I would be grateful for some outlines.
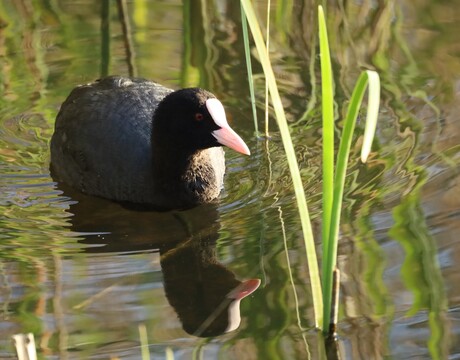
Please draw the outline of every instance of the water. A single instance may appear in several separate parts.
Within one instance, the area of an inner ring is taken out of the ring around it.
[[[72,1],[4,1],[0,3],[0,261],[0,358],[12,358],[15,352],[10,340],[12,334],[33,332],[42,359],[139,359],[144,328],[152,357],[164,358],[172,351],[174,358],[283,359],[320,358],[318,336],[313,329],[313,314],[305,255],[289,174],[273,118],[270,122],[273,137],[267,142],[254,138],[247,87],[238,3],[234,1],[181,2],[133,1],[127,4],[129,38],[124,35],[115,2]],[[358,127],[347,181],[338,262],[342,272],[339,351],[345,359],[459,358],[460,344],[458,241],[460,209],[459,150],[460,81],[457,28],[460,18],[458,1],[428,2],[419,1],[357,2],[329,4],[327,10],[337,97],[337,112],[341,114],[362,66],[378,69],[382,79],[382,105],[374,150],[367,165],[358,162],[362,122]],[[218,203],[183,212],[156,213],[132,211],[112,202],[83,196],[50,179],[48,146],[59,105],[76,84],[91,81],[107,73],[127,75],[129,71],[174,88],[199,85],[212,91],[225,103],[232,126],[245,138],[254,155],[246,158],[227,150],[228,171],[223,194]],[[316,6],[307,0],[275,2],[272,13],[271,55],[291,127],[320,250],[321,148],[318,61],[315,30]],[[219,335],[228,324],[223,312],[209,313],[232,288],[250,279],[261,279],[261,286],[241,302],[241,324],[237,330]],[[264,90],[263,77],[256,76],[258,104],[262,107]],[[266,2],[256,2],[262,18]],[[254,62],[256,75],[261,68]]]

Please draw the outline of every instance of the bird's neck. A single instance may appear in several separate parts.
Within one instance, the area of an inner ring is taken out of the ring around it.
[[[160,150],[157,146],[153,146],[153,152],[152,157],[154,174],[156,179],[173,181],[182,182],[184,178],[186,178],[188,173],[193,172],[198,164],[198,160],[204,150],[190,151],[183,149],[179,149],[174,147],[170,148],[164,147]]]
[[[153,149],[152,159],[153,163],[154,184],[155,190],[163,195],[167,201],[168,197],[174,195],[174,198],[179,197],[187,202],[192,206],[209,201],[209,199],[217,196],[220,190],[220,184],[209,159],[209,149],[190,152],[184,151],[176,148],[168,151],[168,156],[161,157],[156,155],[161,154],[165,154],[165,149],[158,151],[158,149]]]

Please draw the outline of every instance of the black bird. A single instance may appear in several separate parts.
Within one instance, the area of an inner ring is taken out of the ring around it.
[[[188,208],[214,200],[221,191],[225,169],[224,152],[220,146],[225,145],[248,156],[250,152],[245,143],[228,125],[222,103],[211,93],[198,87],[174,91],[145,79],[111,76],[86,85],[77,86],[62,105],[56,120],[55,131],[51,140],[51,172],[54,178],[88,194],[123,202],[152,205],[157,208],[168,209]]]

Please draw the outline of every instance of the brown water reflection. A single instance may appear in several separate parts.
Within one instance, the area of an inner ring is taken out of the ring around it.
[[[80,194],[65,186],[66,192],[76,203],[70,206],[72,231],[81,234],[90,234],[79,242],[90,246],[85,249],[85,253],[97,253],[104,254],[113,253],[126,254],[142,251],[159,252],[165,295],[177,314],[184,330],[191,335],[203,337],[218,336],[237,329],[241,323],[240,308],[241,300],[255,291],[260,285],[260,279],[253,279],[242,281],[236,279],[235,274],[218,261],[216,249],[220,226],[217,204],[203,205],[187,211],[158,212],[132,208],[136,205],[123,206],[109,201]],[[100,291],[106,296],[110,296],[110,286]]]

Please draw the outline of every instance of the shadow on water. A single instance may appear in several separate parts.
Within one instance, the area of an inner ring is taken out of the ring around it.
[[[237,329],[241,323],[240,310],[240,301],[255,291],[260,285],[260,279],[252,279],[241,281],[236,278],[235,274],[218,261],[216,249],[220,226],[217,204],[207,204],[189,210],[161,212],[136,209],[132,206],[127,207],[113,202],[84,195],[61,185],[61,189],[77,201],[69,210],[73,215],[71,222],[73,231],[85,235],[80,242],[89,245],[84,251],[88,253],[129,253],[141,251],[149,251],[159,252],[165,293],[168,301],[177,314],[184,330],[191,335],[202,337],[209,337],[221,335]]]

